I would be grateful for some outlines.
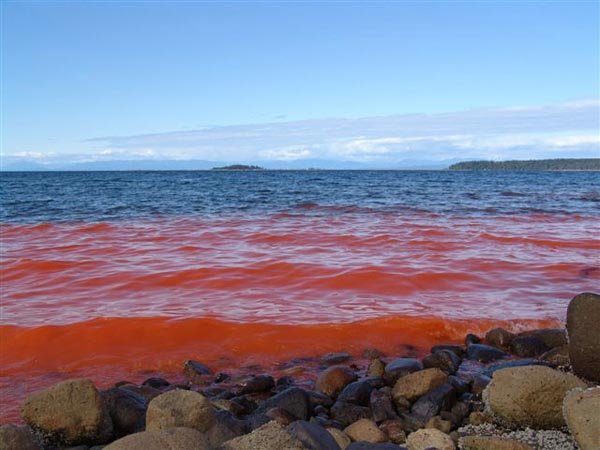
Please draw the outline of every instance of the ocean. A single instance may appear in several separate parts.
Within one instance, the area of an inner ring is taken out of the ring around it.
[[[497,324],[512,329],[562,325],[569,300],[577,293],[598,290],[600,278],[600,172],[319,171],[177,172],[74,172],[0,173],[1,274],[0,375],[1,421],[16,420],[19,403],[27,393],[66,378],[86,375],[102,386],[124,379],[138,382],[153,374],[177,375],[184,359],[198,359],[216,368],[250,365],[273,368],[288,360],[342,350],[358,353],[371,346],[392,354],[408,347],[419,353],[435,343],[460,341],[466,332],[481,333]]]

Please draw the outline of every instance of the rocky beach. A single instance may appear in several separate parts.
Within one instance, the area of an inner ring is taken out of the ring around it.
[[[22,424],[5,424],[0,427],[1,450],[165,450],[395,450],[598,450],[600,446],[600,337],[600,295],[590,293],[577,294],[569,304],[565,328],[534,329],[515,334],[503,328],[490,329],[484,336],[466,335],[463,344],[438,344],[422,357],[412,354],[385,355],[376,349],[365,349],[361,356],[338,351],[313,360],[291,361],[286,375],[276,377],[262,372],[259,367],[215,373],[199,360],[184,361],[182,370],[188,383],[176,384],[154,376],[140,385],[118,380],[110,389],[98,390],[89,379],[70,379],[28,396],[21,408]],[[314,382],[301,375],[305,365],[316,371]]]

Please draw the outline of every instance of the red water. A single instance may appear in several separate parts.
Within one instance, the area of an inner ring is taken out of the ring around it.
[[[20,402],[25,394],[70,376],[89,376],[102,386],[123,379],[140,382],[151,373],[176,374],[184,359],[195,358],[221,369],[250,364],[272,367],[282,360],[340,350],[356,352],[373,345],[390,354],[401,352],[405,343],[423,351],[435,343],[461,340],[466,332],[480,333],[498,324],[514,329],[560,325],[569,299],[578,292],[598,290],[600,275],[600,245],[597,218],[585,216],[531,215],[474,218],[446,217],[429,214],[356,214],[336,216],[277,215],[258,218],[173,218],[142,222],[2,225],[1,355],[0,392],[2,402],[1,421],[15,420]]]

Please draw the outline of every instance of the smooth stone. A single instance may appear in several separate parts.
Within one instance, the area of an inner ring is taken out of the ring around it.
[[[154,398],[162,393],[159,389],[153,388],[149,386],[140,386],[129,384],[125,385],[121,385],[119,388],[125,390],[133,392],[138,395],[144,398],[146,402],[150,402]]]
[[[406,447],[400,447],[394,444],[388,443],[378,443],[358,442],[354,442],[345,450],[407,450]]]
[[[508,355],[503,351],[491,346],[482,344],[472,344],[467,347],[467,359],[474,360],[485,363],[505,358]]]
[[[270,391],[271,389],[275,387],[275,381],[272,376],[264,374],[258,375],[245,379],[238,385],[239,391],[241,394]]]
[[[519,367],[537,365],[546,366],[549,364],[539,359],[528,358],[526,359],[520,359],[516,360],[506,361],[495,363],[485,368],[482,372],[482,374],[489,377],[493,376],[494,372],[501,369],[513,367]]]
[[[425,368],[438,368],[450,375],[456,373],[462,361],[462,359],[453,352],[449,350],[440,350],[425,357],[422,361]]]
[[[411,373],[398,379],[392,390],[392,397],[395,399],[402,396],[412,402],[432,389],[445,383],[448,377],[447,374],[438,368],[430,368]]]
[[[302,443],[287,432],[288,431],[274,420],[265,424],[248,434],[235,438],[224,443],[219,450],[283,450],[306,450],[306,448]]]
[[[197,392],[186,390],[174,390],[162,394],[156,397],[149,403],[146,416],[146,430],[151,431],[177,427],[193,428],[205,433],[215,424],[215,409],[210,402],[201,394]]]
[[[562,372],[543,366],[527,366],[501,369],[495,372],[491,382],[483,393],[483,399],[486,405],[486,409],[492,413],[497,421],[502,424],[510,426],[529,427],[539,429],[550,429],[559,428],[565,425],[562,413],[562,404],[564,396],[569,390],[579,387],[586,387],[585,383],[574,375]]]
[[[426,450],[431,448],[435,448],[439,450],[456,450],[456,445],[450,436],[436,429],[431,428],[429,429],[424,429],[418,430],[408,435],[406,442],[406,445],[409,450]]]
[[[332,436],[336,441],[341,450],[345,450],[351,443],[350,439],[343,431],[336,428],[327,428],[327,430]]]
[[[392,402],[391,389],[388,387],[377,390],[373,390],[370,396],[369,405],[372,412],[372,417],[374,421],[378,423],[386,420],[395,419],[398,417],[396,413]]]
[[[515,334],[503,328],[494,328],[486,333],[485,338],[485,342],[489,345],[502,349],[506,349],[510,347],[511,341],[515,338]]]
[[[104,448],[104,450],[211,450],[213,449],[208,440],[202,433],[195,429],[178,427],[161,430],[147,431],[137,433],[126,436],[112,443]]]
[[[449,410],[456,402],[456,391],[450,384],[446,383],[438,386],[428,392],[417,400],[411,407],[411,413],[418,416],[425,422],[437,414],[442,410]]]
[[[314,409],[317,406],[323,406],[327,408],[331,407],[334,402],[332,398],[322,393],[314,391],[306,391],[307,395],[308,395],[310,407]]]
[[[117,388],[113,388],[108,390],[101,392],[102,397],[110,415],[113,424],[114,434],[114,438],[118,438],[144,430],[145,426],[148,403],[145,398],[135,392],[124,389]]]
[[[153,377],[146,379],[142,384],[142,386],[147,386],[155,389],[159,389],[159,390],[167,387],[170,386],[170,381],[169,383],[166,379],[159,377]]]
[[[336,352],[332,353],[325,354],[321,359],[321,363],[327,365],[335,365],[343,363],[347,361],[351,358],[350,354],[346,352]]]
[[[467,334],[465,338],[465,346],[467,346],[467,347],[474,344],[479,344],[481,343],[481,339],[477,336],[473,334]]]
[[[64,445],[95,444],[104,444],[111,438],[113,431],[112,421],[100,394],[89,379],[76,379],[62,382],[43,390],[30,395],[26,399],[21,412],[23,420],[35,430],[39,431],[46,439],[55,443]]]
[[[537,357],[550,350],[550,347],[542,340],[534,336],[521,335],[514,338],[511,343],[510,350],[511,348],[511,353],[517,356],[526,358],[533,357]]]
[[[591,381],[600,382],[600,295],[589,293],[584,293],[578,295],[572,299],[568,307],[567,314],[567,328],[569,340],[569,354],[572,367],[575,374]]]
[[[265,414],[270,420],[274,420],[283,426],[286,426],[298,419],[287,411],[281,408],[276,407],[268,410]]]
[[[536,329],[523,332],[517,336],[523,336],[534,337],[540,339],[550,349],[562,346],[568,344],[567,334],[566,329],[560,328],[547,328],[543,329]]]
[[[39,446],[29,428],[23,426],[19,426],[11,424],[5,424],[0,426],[0,450],[41,450],[41,447]]]
[[[344,431],[353,441],[362,441],[372,443],[381,443],[387,441],[387,435],[381,430],[379,428],[375,422],[369,419],[360,419],[347,427]]]
[[[356,381],[349,384],[342,390],[337,399],[339,401],[343,401],[363,406],[367,406],[369,403],[370,395],[374,388],[369,381],[363,380],[359,380],[361,381]]]
[[[341,365],[335,365],[337,366],[332,366],[321,372],[315,383],[315,390],[323,393],[332,397],[334,397],[340,393],[346,386],[352,382],[357,380],[357,375],[349,367]]]
[[[211,446],[216,447],[227,441],[246,433],[247,431],[245,422],[236,418],[230,413],[227,411],[219,410],[215,412],[215,421],[205,434],[208,438]]]
[[[572,390],[568,392],[563,401],[563,412],[566,424],[581,450],[596,450],[600,449],[600,386],[585,390],[579,389]]]
[[[339,422],[344,426],[347,426],[356,421],[363,418],[372,418],[372,413],[370,408],[353,404],[351,403],[337,401],[331,408],[330,411],[331,418]]]
[[[255,412],[258,413],[264,413],[270,409],[276,407],[283,409],[298,419],[305,420],[309,418],[309,397],[306,391],[298,387],[291,387],[277,394],[259,405]]]
[[[466,436],[460,439],[461,448],[464,450],[535,450],[534,448],[524,443],[511,439],[492,436]]]
[[[314,423],[303,421],[295,421],[286,428],[287,432],[294,437],[304,445],[304,447],[310,450],[340,450],[340,448],[333,436],[324,428]]]
[[[442,351],[446,350],[450,351],[454,353],[458,356],[462,358],[465,354],[465,349],[463,346],[454,344],[441,344],[431,347],[430,352],[433,354],[439,352],[437,351]]]
[[[388,385],[393,386],[398,379],[409,374],[424,369],[423,364],[418,359],[412,358],[398,358],[387,364],[384,371],[384,379]]]

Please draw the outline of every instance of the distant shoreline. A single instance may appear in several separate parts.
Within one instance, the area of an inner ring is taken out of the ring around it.
[[[523,160],[493,161],[467,161],[454,164],[447,169],[453,171],[550,171],[554,172],[559,171],[600,171],[600,158],[563,159]]]

